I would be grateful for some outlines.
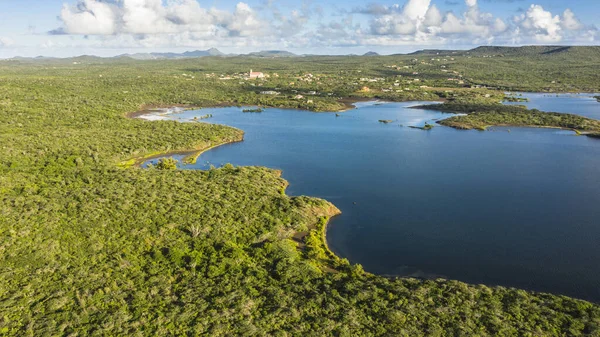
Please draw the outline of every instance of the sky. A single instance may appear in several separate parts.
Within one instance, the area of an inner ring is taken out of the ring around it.
[[[600,1],[596,0],[376,0],[372,2],[353,0],[316,1],[312,0],[199,0],[0,0],[0,58],[44,56],[63,57],[82,55],[112,56],[129,53],[199,50],[215,48],[227,53],[243,53],[262,50],[286,50],[301,54],[344,54],[374,51],[384,54],[412,52],[421,49],[465,49],[481,45],[600,45]]]

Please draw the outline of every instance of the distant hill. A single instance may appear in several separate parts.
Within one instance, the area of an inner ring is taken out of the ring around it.
[[[127,57],[138,60],[147,60],[170,59],[193,58],[212,56],[225,56],[225,54],[214,48],[203,51],[199,50],[193,51],[189,51],[182,53],[147,53],[125,54],[117,57]]]
[[[475,55],[517,56],[533,56],[537,55],[541,56],[548,55],[570,55],[576,57],[598,57],[600,54],[600,46],[534,46],[512,47],[488,46],[480,46],[464,53],[466,54]]]
[[[270,50],[266,51],[254,52],[247,54],[247,56],[258,57],[294,57],[299,56],[295,54],[287,51],[275,50]]]
[[[254,52],[247,54],[238,55],[232,54],[225,54],[215,48],[212,48],[204,51],[200,50],[184,52],[185,53],[142,53],[119,55],[122,57],[127,57],[138,60],[149,60],[172,59],[197,58],[211,56],[221,57],[228,56],[238,56],[261,57],[294,57],[298,55],[285,51],[274,50]]]
[[[514,47],[492,46],[483,46],[472,49],[466,52],[467,54],[476,55],[502,55],[511,56],[532,55],[536,55],[552,53],[561,53],[567,51],[574,47],[562,46],[532,46]]]
[[[443,55],[456,54],[465,52],[464,50],[460,51],[461,50],[452,50],[432,49],[424,49],[426,50],[421,50],[410,53],[407,55]]]
[[[600,46],[528,46],[516,47],[494,46],[482,46],[469,50],[446,50],[432,49],[420,50],[407,55],[412,55],[435,56],[433,55],[444,56],[456,55],[463,56],[504,56],[517,57],[521,56],[525,57],[538,56],[570,56],[580,58],[597,58],[600,54]]]
[[[476,57],[532,57],[539,58],[556,57],[566,60],[597,60],[600,56],[600,46],[533,46],[513,47],[491,46],[483,46],[468,50],[426,49],[407,54],[395,54],[390,56],[406,56],[404,55],[431,57],[471,56]],[[51,62],[102,62],[136,60],[170,60],[209,57],[233,57],[276,58],[295,57],[328,56],[326,55],[298,55],[288,51],[280,50],[268,50],[243,54],[225,54],[215,48],[205,50],[188,51],[181,53],[145,53],[125,54],[113,57],[102,57],[87,55],[62,59],[42,56],[34,57],[15,57],[9,60],[15,61],[28,62],[44,61]],[[354,56],[358,57],[379,56],[378,52],[370,51],[362,55],[349,54],[344,56]]]

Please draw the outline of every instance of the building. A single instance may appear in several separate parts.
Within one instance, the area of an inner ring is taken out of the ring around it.
[[[265,75],[261,72],[254,72],[251,70],[250,69],[249,78],[251,79],[255,79],[259,78],[260,79],[265,77]]]

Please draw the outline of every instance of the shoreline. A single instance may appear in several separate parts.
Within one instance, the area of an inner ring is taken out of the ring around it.
[[[349,97],[343,98],[337,101],[343,104],[348,108],[341,111],[336,112],[344,112],[355,109],[357,108],[355,103],[368,102],[398,103],[421,102],[445,103],[448,99],[428,100],[396,100],[382,99],[374,97]],[[406,108],[418,108],[418,106],[412,106]]]
[[[322,199],[330,206],[323,210],[322,214],[318,215],[319,220],[312,226],[303,232],[297,232],[290,238],[296,242],[299,249],[304,250],[305,246],[304,239],[313,231],[317,231],[322,245],[329,259],[336,263],[341,261],[343,258],[336,254],[329,246],[327,239],[327,230],[332,219],[342,214],[342,211],[329,201]],[[134,167],[140,167],[146,161],[158,158],[162,158],[174,155],[184,155],[182,162],[189,164],[194,164],[203,153],[220,146],[244,141],[244,131],[240,129],[241,133],[239,138],[197,149],[183,150],[176,150],[158,153],[152,153],[145,156],[135,158],[119,163],[118,166],[123,168]],[[182,108],[187,110],[200,109],[203,107],[188,105],[148,105],[137,111],[125,114],[125,118],[137,119],[144,115],[154,113],[157,109]],[[377,99],[363,98],[365,99],[348,99],[342,103],[348,108],[340,112],[356,109],[353,103],[361,102],[378,101]],[[239,105],[223,102],[207,108],[232,107],[238,107]],[[283,193],[287,195],[286,191],[288,183],[286,179],[286,185]],[[279,172],[280,177],[282,172]]]
[[[574,133],[579,136],[586,136],[594,138],[600,137],[600,132],[593,129],[584,130],[566,126],[550,125],[521,124],[503,123],[480,125],[475,125],[471,122],[453,121],[447,122],[450,118],[457,117],[467,117],[476,113],[480,115],[488,113],[496,113],[496,111],[488,112],[480,112],[476,110],[469,112],[446,108],[442,104],[439,109],[434,105],[420,105],[409,108],[428,110],[438,111],[442,113],[448,113],[455,116],[436,121],[437,125],[448,127],[458,130],[469,130],[488,131],[489,128],[498,127],[523,128],[555,129],[575,132]],[[533,115],[538,113],[564,117],[578,118],[588,122],[598,122],[599,120],[571,113],[565,113],[541,111],[533,109],[524,108],[521,112],[525,112]],[[501,104],[497,106],[506,109],[514,108],[515,105],[507,104]],[[508,111],[512,113],[514,111]]]
[[[181,108],[185,110],[193,110],[201,107],[195,105],[179,104],[150,104],[148,105],[142,105],[137,111],[129,112],[125,113],[125,117],[133,119],[138,118],[145,115],[153,113],[160,109]]]
[[[150,114],[155,113],[160,109],[181,108],[185,111],[192,110],[233,107],[239,108],[248,107],[256,107],[289,110],[299,110],[317,113],[337,113],[349,111],[357,108],[355,103],[368,102],[402,103],[411,102],[438,102],[442,103],[447,101],[446,99],[430,100],[396,100],[382,99],[374,97],[343,97],[334,101],[343,105],[343,107],[338,110],[318,111],[311,110],[307,108],[297,107],[283,107],[257,104],[226,102],[222,102],[205,105],[195,104],[151,104],[143,105],[136,111],[125,113],[124,117],[135,119]]]
[[[294,232],[289,239],[295,241],[299,250],[305,253],[306,249],[305,239],[312,233],[316,231],[321,245],[325,252],[327,259],[317,260],[319,266],[325,273],[336,273],[346,266],[358,267],[363,275],[369,277],[382,277],[388,279],[415,279],[423,281],[441,279],[445,281],[454,281],[472,285],[476,284],[461,281],[437,275],[433,276],[413,274],[409,275],[380,274],[364,271],[361,264],[352,262],[333,251],[328,243],[327,236],[332,220],[342,214],[341,210],[328,200],[314,197],[327,203],[314,211],[317,218],[317,222],[308,227],[306,231]],[[223,145],[244,141],[244,131],[240,130],[239,138],[222,142],[195,149],[185,150],[177,150],[159,153],[153,153],[145,156],[132,159],[126,163],[134,162],[127,167],[135,166],[139,167],[146,161],[171,155],[186,155],[182,162],[195,163],[202,154],[210,150]],[[572,131],[579,135],[586,135],[592,137],[600,137],[599,135],[591,133],[583,133],[573,129],[561,127],[499,124],[486,126],[486,129],[492,127],[520,127],[558,129]],[[349,107],[349,110],[358,108],[353,103],[364,102],[380,102],[402,103],[397,101],[391,101],[366,98],[345,99],[344,104]],[[127,118],[135,118],[153,112],[150,107],[143,110],[127,114]],[[529,292],[545,294],[558,295],[525,288],[509,287]],[[211,107],[238,107],[239,105],[224,103]],[[160,107],[165,108],[181,107],[193,109],[199,107],[175,105]],[[288,182],[284,179],[286,183],[282,193],[291,198],[295,197],[286,194]],[[450,111],[440,111],[455,115],[461,113]],[[456,129],[460,128],[441,124],[437,120],[437,124]],[[495,287],[500,285],[485,284],[486,286]],[[568,298],[582,299],[570,296]],[[302,109],[288,108],[296,110],[304,110]],[[469,130],[478,130],[474,127]],[[408,108],[420,108],[418,106]]]
[[[568,131],[572,131],[577,136],[587,136],[591,138],[599,138],[600,135],[590,131],[581,131],[577,129],[555,126],[526,125],[504,124],[487,125],[483,128],[469,127],[471,128],[463,128],[456,126],[446,125],[442,124],[443,120],[441,121],[436,121],[436,124],[458,130],[467,131],[471,130],[482,131],[490,131],[487,129],[496,127],[507,128],[509,127],[514,128],[525,128],[548,129],[561,130]]]
[[[195,164],[200,155],[210,150],[220,146],[244,141],[244,131],[228,126],[239,131],[237,138],[231,139],[227,139],[220,143],[214,144],[210,143],[206,146],[200,145],[196,148],[192,149],[183,149],[164,152],[152,152],[146,155],[139,157],[135,157],[118,163],[117,166],[122,168],[135,167],[140,167],[145,162],[149,160],[175,155],[184,155],[182,162],[191,164]],[[144,115],[153,113],[157,109],[182,108],[188,110],[192,110],[200,108],[199,106],[174,104],[175,105],[146,105],[140,110],[133,112],[126,113],[124,118],[137,119],[141,119],[140,117]],[[154,122],[153,120],[145,120],[147,121]]]
[[[241,142],[245,139],[243,131],[237,139],[232,139],[216,144],[211,144],[206,147],[200,147],[196,149],[192,149],[176,150],[164,152],[151,153],[145,156],[137,157],[118,163],[117,166],[122,168],[139,167],[145,162],[149,160],[177,155],[185,155],[181,163],[190,164],[195,164],[198,158],[205,152],[220,146]]]

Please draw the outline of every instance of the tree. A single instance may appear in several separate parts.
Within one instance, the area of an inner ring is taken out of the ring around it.
[[[157,169],[162,170],[176,170],[178,161],[171,157],[169,158],[163,158],[159,160],[156,166]]]

